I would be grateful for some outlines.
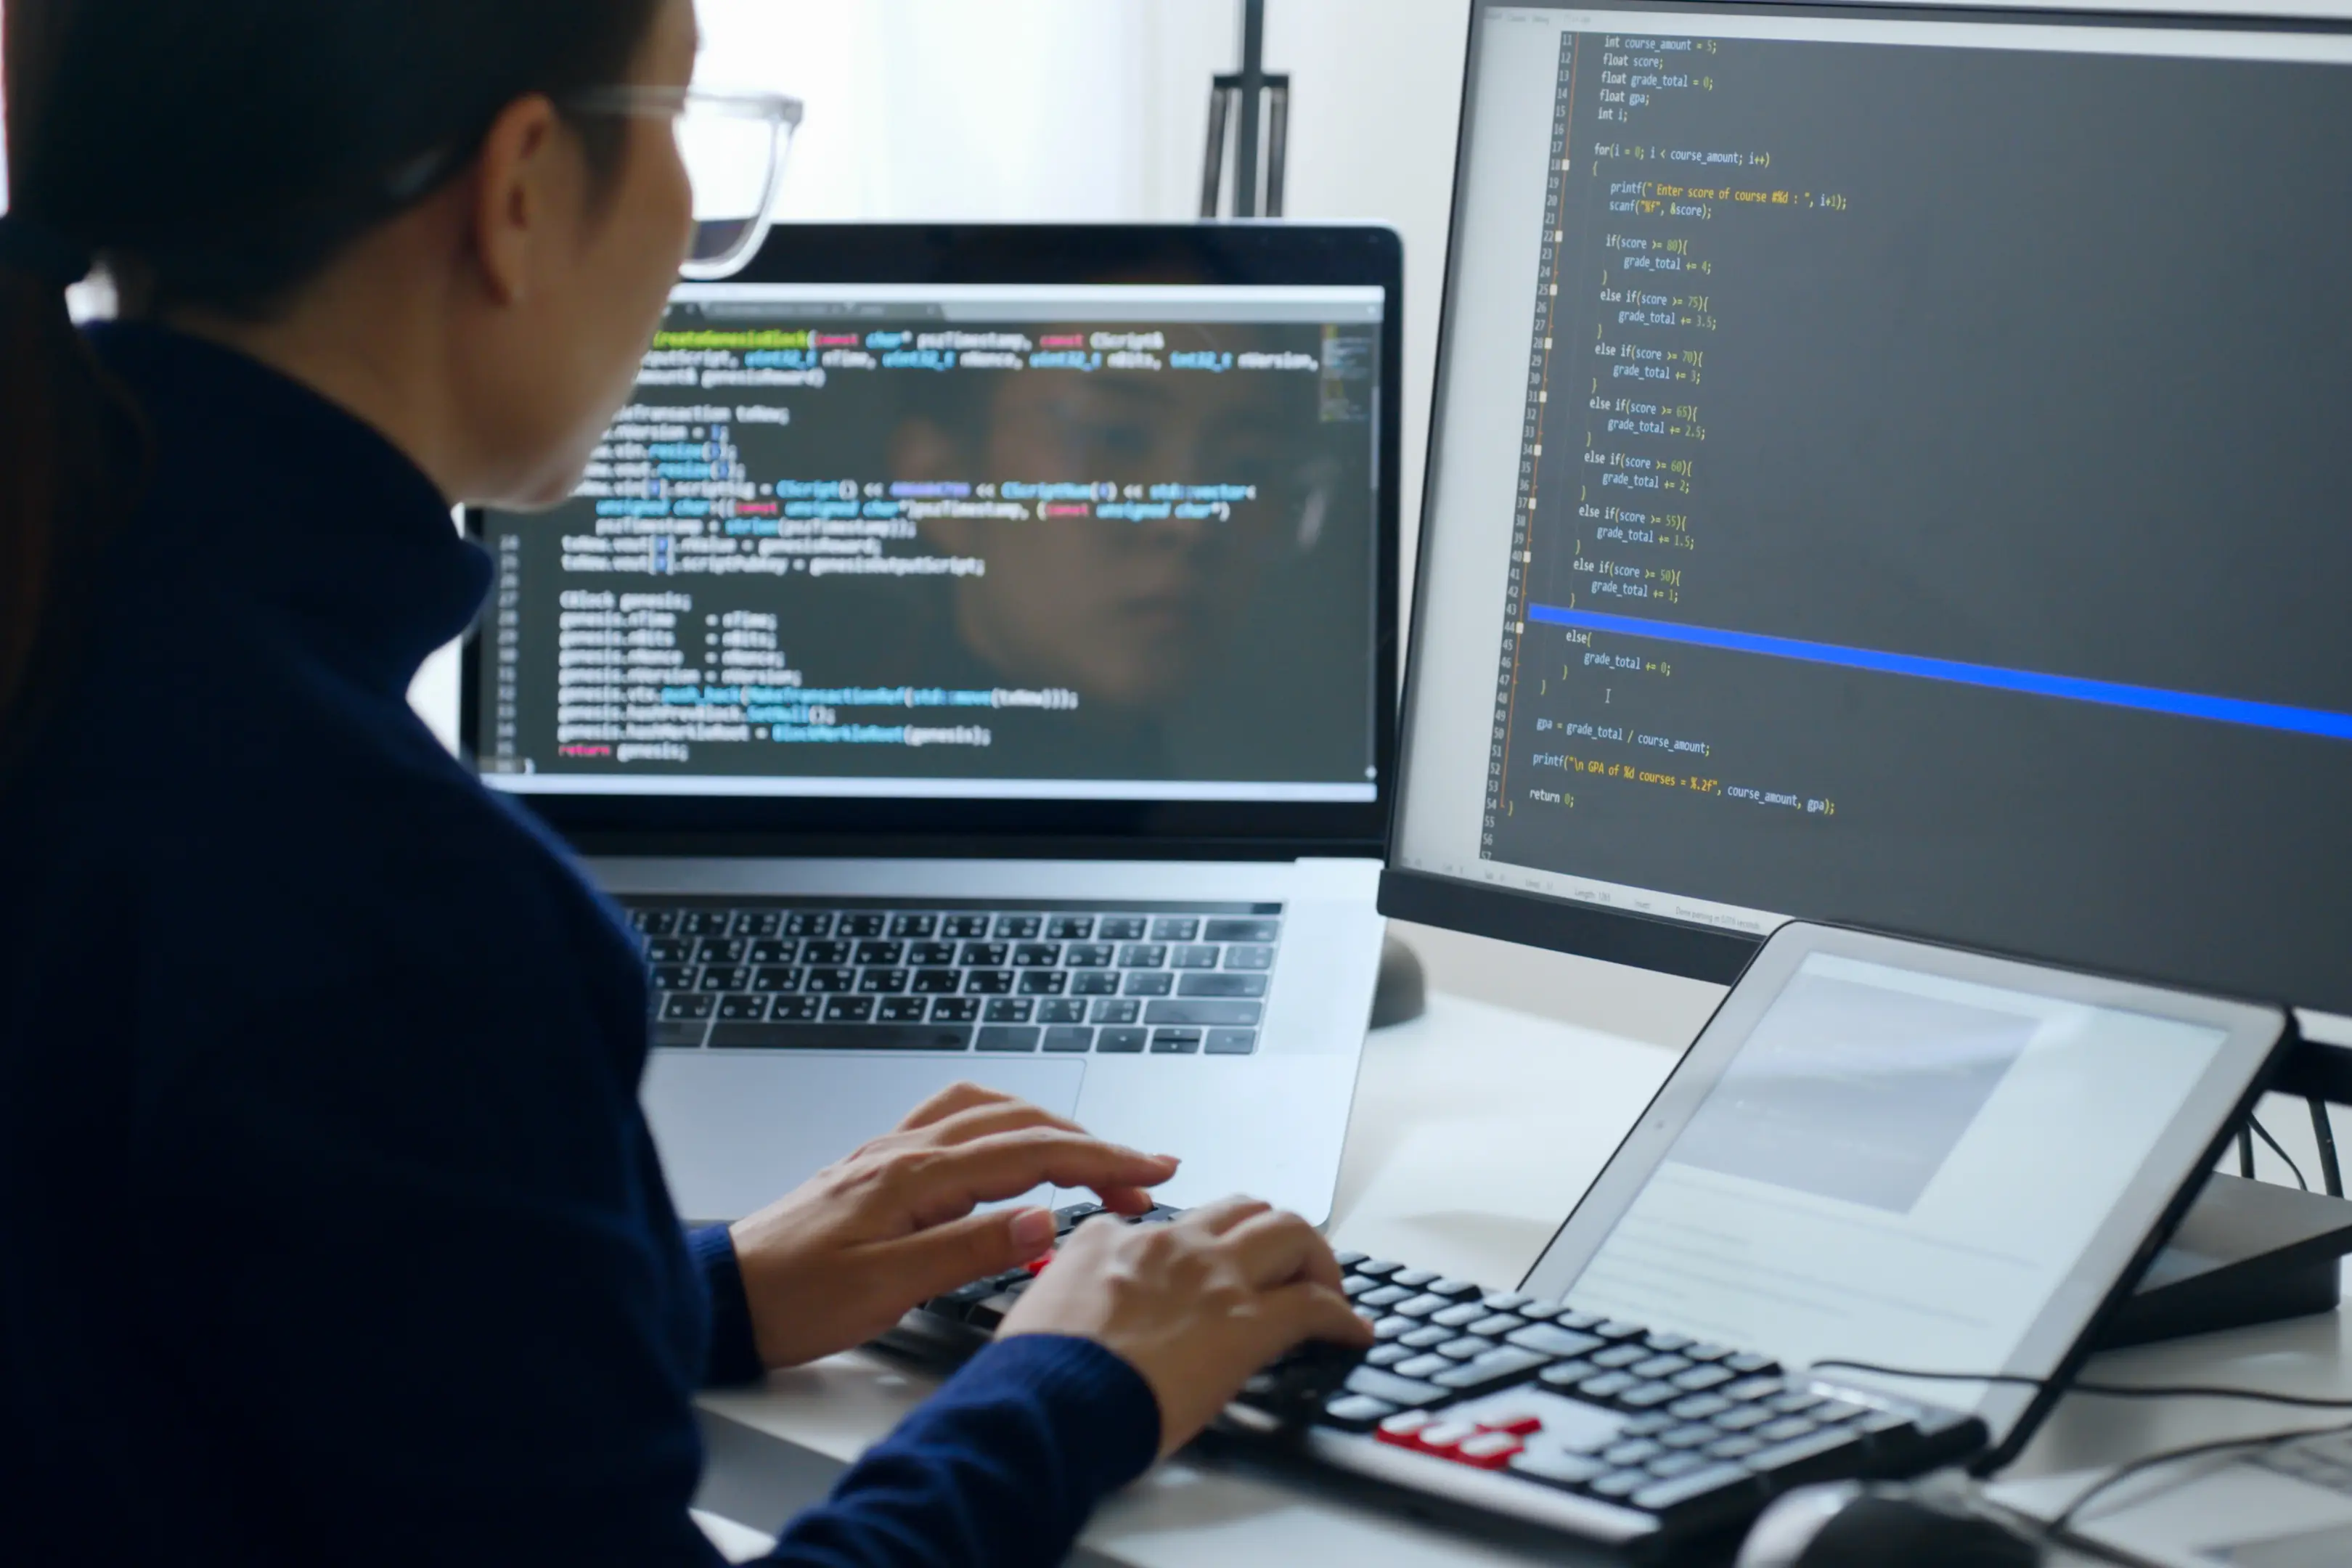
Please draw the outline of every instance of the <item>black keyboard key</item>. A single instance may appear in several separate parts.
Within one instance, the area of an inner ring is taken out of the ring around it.
[[[833,916],[826,912],[800,910],[787,912],[782,927],[784,935],[794,937],[824,937],[831,932],[833,925]]]
[[[1545,1363],[1547,1358],[1524,1351],[1502,1348],[1487,1351],[1432,1379],[1437,1385],[1465,1396],[1473,1396],[1521,1381]]]
[[[1439,1353],[1454,1362],[1467,1362],[1479,1356],[1502,1348],[1479,1336],[1466,1334],[1442,1343],[1435,1348]]]
[[[1646,1462],[1643,1468],[1654,1476],[1663,1479],[1668,1479],[1708,1468],[1708,1462],[1704,1457],[1688,1453],[1670,1452]]]
[[[965,992],[971,994],[996,995],[1010,994],[1013,984],[1013,972],[999,969],[971,969],[963,972]]]
[[[1181,1026],[1256,1026],[1260,1021],[1265,1005],[1257,1002],[1156,1000],[1146,1005],[1145,1023]]]
[[[1048,939],[1057,941],[1083,941],[1093,935],[1095,922],[1094,917],[1083,915],[1059,915],[1051,918],[1046,924],[1045,934]]]
[[[1754,1479],[1738,1465],[1694,1463],[1678,1474],[1632,1492],[1627,1499],[1635,1507],[1653,1513],[1668,1514],[1716,1493],[1748,1493],[1755,1488]]]
[[[1060,944],[1048,942],[1024,942],[1013,945],[1012,962],[1015,968],[1052,967],[1060,963],[1062,950]]]
[[[1197,937],[1200,922],[1196,919],[1182,917],[1163,917],[1153,921],[1150,934],[1152,941],[1189,942]]]
[[[1702,1363],[1676,1375],[1673,1380],[1678,1387],[1696,1392],[1713,1388],[1732,1380],[1732,1373],[1718,1365]]]
[[[942,942],[914,942],[907,945],[905,962],[916,968],[949,966],[955,963],[957,951],[954,943]]]
[[[691,962],[695,944],[691,939],[677,937],[656,937],[648,939],[646,944],[646,956],[649,963],[659,964],[679,963]]]
[[[1220,942],[1238,942],[1269,943],[1276,941],[1280,922],[1272,919],[1210,919],[1202,934],[1205,941]]]
[[[1646,1331],[1642,1326],[1620,1320],[1606,1320],[1591,1327],[1590,1331],[1600,1338],[1614,1342],[1620,1341],[1639,1340],[1646,1336]]]
[[[929,1005],[925,998],[905,995],[892,995],[883,999],[876,1016],[878,1021],[886,1023],[906,1023],[921,1022],[926,1018]]]
[[[1634,1438],[1612,1444],[1597,1457],[1613,1468],[1626,1468],[1645,1464],[1650,1459],[1660,1456],[1664,1450],[1654,1440],[1647,1438]]]
[[[1133,1024],[1139,1019],[1141,1004],[1137,1000],[1106,997],[1095,1001],[1092,1005],[1092,1021],[1098,1024]]]
[[[678,922],[677,911],[669,910],[638,909],[630,911],[630,922],[634,928],[649,935],[660,936],[674,933]]]
[[[1766,1447],[1740,1461],[1746,1468],[1768,1479],[1776,1490],[1816,1475],[1825,1475],[1850,1468],[1861,1457],[1864,1441],[1861,1435],[1846,1427],[1830,1427]]]
[[[1821,1429],[1820,1425],[1804,1416],[1784,1416],[1755,1429],[1755,1436],[1768,1444],[1782,1443],[1808,1436]]]
[[[860,973],[857,989],[860,993],[869,994],[897,995],[907,991],[909,980],[909,972],[902,968],[868,968]]]
[[[1085,1022],[1087,1008],[1082,1000],[1065,998],[1050,998],[1040,1002],[1036,1015],[1036,1021],[1045,1025],[1072,1025]]]
[[[1115,970],[1079,971],[1071,976],[1070,994],[1082,996],[1112,996],[1118,994],[1120,977]]]
[[[1397,1314],[1416,1319],[1427,1320],[1452,1304],[1447,1299],[1422,1290],[1397,1307]],[[1401,1274],[1394,1282],[1412,1289]]]
[[[1268,947],[1237,944],[1225,948],[1224,966],[1227,970],[1261,972],[1270,970],[1274,960],[1275,949]]]
[[[1449,1392],[1428,1383],[1402,1377],[1380,1369],[1360,1366],[1349,1375],[1345,1386],[1347,1392],[1383,1401],[1401,1409],[1418,1408],[1436,1404],[1449,1397]]]
[[[1098,969],[1109,966],[1113,960],[1113,949],[1109,944],[1081,942],[1073,942],[1065,949],[1064,961],[1066,967],[1076,969]]]
[[[1554,1357],[1580,1357],[1598,1348],[1603,1342],[1592,1336],[1564,1330],[1552,1323],[1535,1323],[1507,1335],[1507,1342],[1512,1345]]]
[[[875,1006],[875,999],[869,996],[833,995],[826,1000],[823,1016],[825,1021],[834,1023],[866,1022],[871,1020]]]
[[[1483,1302],[1475,1300],[1465,1302],[1457,1300],[1454,1304],[1430,1315],[1431,1321],[1450,1327],[1464,1327],[1486,1315]],[[1433,1295],[1446,1294],[1433,1287],[1426,1293]]]
[[[715,995],[700,993],[683,993],[668,996],[662,1005],[661,1016],[666,1020],[698,1020],[709,1018],[717,1008],[718,999]]]
[[[1360,1281],[1365,1288],[1362,1292],[1350,1291],[1351,1296],[1362,1306],[1384,1311],[1414,1294],[1406,1288],[1383,1284],[1377,1277],[1363,1275],[1349,1276],[1348,1283],[1351,1288]]]
[[[806,991],[814,994],[831,994],[849,992],[855,988],[856,972],[852,968],[833,966],[820,966],[808,969],[803,984]]]
[[[971,942],[963,944],[958,961],[965,967],[998,968],[1005,963],[1010,951],[1007,943]]]
[[[1096,1047],[1097,1054],[1136,1054],[1145,1050],[1148,1037],[1147,1031],[1140,1027],[1108,1027],[1098,1030]]]
[[[812,995],[784,995],[774,996],[770,1005],[769,1020],[772,1022],[813,1022],[819,1018],[823,1006],[822,998]]]
[[[1706,1420],[1735,1407],[1717,1394],[1699,1394],[1686,1396],[1668,1406],[1669,1413],[1684,1420],[1694,1422]]]
[[[1634,1363],[1648,1359],[1649,1353],[1645,1347],[1636,1344],[1620,1343],[1594,1352],[1589,1357],[1594,1365],[1610,1370],[1630,1369]]]
[[[1685,1358],[1673,1354],[1655,1354],[1635,1363],[1627,1369],[1646,1380],[1661,1380],[1691,1369],[1691,1364]]]
[[[1509,1461],[1509,1470],[1514,1475],[1566,1487],[1583,1487],[1607,1472],[1609,1468],[1594,1458],[1544,1447],[1525,1448]]]
[[[1245,1055],[1254,1053],[1258,1031],[1252,1028],[1210,1028],[1205,1035],[1204,1052],[1210,1055]]]
[[[1578,1384],[1576,1392],[1580,1396],[1597,1401],[1606,1402],[1638,1385],[1637,1381],[1623,1372],[1603,1372]]]
[[[799,960],[799,944],[796,941],[780,938],[768,938],[752,942],[748,960],[755,965],[790,964]]]
[[[1034,1052],[1039,1048],[1040,1030],[1034,1026],[983,1026],[977,1031],[976,1048],[984,1051]]]
[[[978,998],[964,996],[943,996],[933,999],[929,1017],[933,1022],[971,1023],[978,1018],[982,1005]]]
[[[1512,1313],[1488,1311],[1486,1315],[1469,1324],[1467,1331],[1491,1338],[1499,1339],[1528,1325],[1525,1320]],[[1489,1302],[1483,1300],[1477,1304],[1482,1311],[1487,1311]]]
[[[1396,1411],[1398,1407],[1382,1400],[1358,1394],[1343,1394],[1326,1403],[1321,1418],[1322,1423],[1345,1431],[1366,1432]]]
[[[910,989],[919,994],[951,994],[958,991],[961,983],[961,977],[958,971],[950,969],[929,968],[915,970],[911,979]]]
[[[880,936],[887,927],[887,917],[878,912],[866,911],[845,913],[841,917],[835,929],[841,936],[857,938]]]
[[[1095,934],[1097,940],[1115,942],[1139,940],[1145,935],[1147,921],[1140,916],[1106,916],[1100,918]]]
[[[1454,1338],[1454,1330],[1423,1322],[1399,1336],[1399,1342],[1415,1350],[1432,1350]],[[1410,1322],[1416,1320],[1405,1319]]]
[[[1539,1374],[1539,1380],[1548,1386],[1564,1390],[1571,1390],[1600,1371],[1590,1363],[1580,1359],[1563,1363],[1549,1367]]]
[[[876,965],[898,965],[905,960],[905,943],[898,942],[867,940],[856,942],[854,962],[860,966]]]
[[[1743,1374],[1752,1374],[1779,1371],[1778,1365],[1771,1358],[1753,1352],[1739,1352],[1727,1356],[1721,1363],[1736,1373]]]
[[[1221,950],[1214,946],[1188,945],[1174,948],[1171,953],[1171,967],[1179,970],[1199,970],[1217,968]]]
[[[1390,1260],[1367,1258],[1354,1265],[1352,1268],[1355,1272],[1376,1278],[1388,1279],[1402,1271],[1402,1265]]]
[[[836,940],[813,940],[803,943],[801,957],[806,963],[834,966],[850,963],[854,949],[852,942]]]
[[[1396,1363],[1394,1371],[1397,1376],[1429,1382],[1438,1373],[1452,1370],[1455,1364],[1452,1360],[1429,1351]]]
[[[1635,1385],[1619,1393],[1615,1397],[1620,1405],[1632,1410],[1649,1410],[1666,1405],[1679,1397],[1680,1392],[1668,1384],[1654,1382],[1637,1382]]]
[[[712,1025],[711,1048],[816,1049],[910,1049],[961,1051],[968,1047],[971,1030],[931,1024],[894,1025],[819,1022],[772,1022]],[[803,1001],[806,998],[778,998],[778,1002]]]
[[[1048,1052],[1083,1053],[1091,1049],[1095,1031],[1091,1027],[1066,1026],[1045,1027],[1043,1037],[1043,1048]]]
[[[728,994],[720,1000],[717,1016],[721,1019],[737,1021],[763,1019],[768,1006],[768,998],[747,994]]]
[[[1120,947],[1117,953],[1117,963],[1123,968],[1156,969],[1165,966],[1168,949],[1164,944],[1131,943]]]
[[[1709,1419],[1717,1428],[1730,1433],[1738,1434],[1767,1424],[1775,1418],[1769,1409],[1759,1405],[1739,1405],[1716,1413]]]
[[[1150,1050],[1154,1054],[1196,1054],[1203,1042],[1202,1031],[1196,1028],[1163,1028],[1153,1030]]]
[[[1750,1436],[1735,1436],[1721,1438],[1710,1444],[1702,1451],[1711,1458],[1727,1460],[1741,1459],[1759,1452],[1766,1446]]]
[[[772,937],[779,929],[782,915],[777,910],[744,910],[735,914],[732,929],[735,935],[755,938]]]
[[[711,992],[724,992],[748,989],[750,983],[750,969],[741,965],[709,965],[703,968],[699,986],[701,990]]]
[[[1017,989],[1023,995],[1059,995],[1066,990],[1070,975],[1063,971],[1032,969],[1015,972],[1019,974]]]
[[[1748,1378],[1721,1388],[1719,1392],[1727,1398],[1738,1403],[1750,1403],[1768,1400],[1785,1391],[1786,1384],[1778,1376],[1757,1376]]]
[[[1590,1483],[1586,1489],[1593,1494],[1610,1500],[1622,1500],[1635,1491],[1655,1484],[1653,1478],[1642,1469],[1625,1469],[1612,1471]]]
[[[937,927],[937,917],[928,913],[902,913],[891,917],[887,932],[893,938],[927,938],[932,936]]]
[[[1267,977],[1262,974],[1244,974],[1218,972],[1206,973],[1188,973],[1181,975],[1177,994],[1188,998],[1263,998],[1266,994]]]
[[[1028,941],[1035,938],[1041,928],[1042,921],[1039,916],[1005,914],[998,916],[994,924],[993,933],[997,938],[1016,941]]]
[[[1035,1005],[1030,998],[997,997],[988,1002],[984,1014],[985,1021],[992,1024],[1024,1024],[1030,1022]]]
[[[656,965],[651,973],[651,983],[655,989],[668,992],[685,991],[692,988],[698,973],[698,966],[688,963]]]
[[[1669,1449],[1701,1449],[1720,1439],[1722,1436],[1718,1430],[1704,1423],[1687,1423],[1670,1428],[1657,1435],[1656,1441]]]
[[[713,936],[725,934],[731,923],[731,911],[721,910],[692,910],[684,912],[677,925],[677,933],[691,936]]]
[[[1433,1270],[1419,1268],[1402,1268],[1393,1274],[1393,1283],[1411,1286],[1417,1289],[1440,1278],[1439,1274]]]
[[[1681,1352],[1693,1342],[1690,1336],[1664,1331],[1653,1331],[1645,1336],[1644,1342],[1652,1350],[1662,1353]]]
[[[940,934],[949,939],[960,940],[986,936],[991,922],[989,916],[977,914],[950,914],[942,920]]]
[[[1163,997],[1170,994],[1176,976],[1165,971],[1134,970],[1126,973],[1123,984],[1123,994],[1129,996],[1149,997]]]

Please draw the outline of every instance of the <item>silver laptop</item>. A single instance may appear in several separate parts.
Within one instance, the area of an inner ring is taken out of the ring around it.
[[[577,495],[544,515],[467,514],[499,572],[493,609],[467,651],[464,731],[485,783],[518,797],[578,848],[641,936],[652,982],[655,1047],[642,1095],[681,1213],[718,1220],[751,1212],[959,1079],[1019,1093],[1118,1141],[1184,1158],[1165,1200],[1188,1205],[1239,1190],[1327,1217],[1377,970],[1381,927],[1374,905],[1389,798],[1395,681],[1400,245],[1383,227],[1226,225],[1145,226],[812,226],[778,230],[736,279],[683,285]]]

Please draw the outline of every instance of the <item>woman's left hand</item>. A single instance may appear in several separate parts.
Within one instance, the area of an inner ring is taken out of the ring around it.
[[[1170,1179],[1179,1162],[1108,1144],[1034,1105],[971,1084],[957,1084],[930,1098],[889,1133],[874,1140],[764,1209],[730,1226],[761,1358],[770,1368],[799,1364],[862,1343],[891,1327],[906,1310],[936,1295],[1041,1257],[1053,1246],[1053,1215],[1039,1207],[974,1213],[981,1204],[1015,1197],[1041,1184],[1091,1188],[1112,1210],[1141,1214],[1151,1203],[1144,1189]]]

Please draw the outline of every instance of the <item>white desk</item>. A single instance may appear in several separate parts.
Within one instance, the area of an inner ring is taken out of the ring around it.
[[[1577,1201],[1677,1058],[1670,1049],[1437,993],[1423,1018],[1370,1037],[1330,1231],[1337,1245],[1412,1261],[1504,1287],[1517,1282]],[[1324,1560],[1395,1568],[1563,1562],[1558,1548],[1542,1556],[1403,1522],[1394,1514],[1246,1473],[1173,1462],[1109,1501],[1085,1534],[1077,1562],[1139,1568],[1215,1568]],[[835,1473],[893,1426],[932,1385],[900,1364],[860,1351],[771,1377],[761,1387],[704,1396],[705,1408],[782,1441],[792,1461],[762,1500],[774,1513],[741,1523],[772,1529],[790,1509],[815,1500]],[[2107,1355],[2094,1364],[2104,1381],[2216,1382],[2310,1392],[2352,1393],[2352,1353],[2344,1313]],[[2179,1443],[2293,1426],[2291,1412],[2213,1403],[2127,1402],[2075,1397],[2063,1403],[2010,1476],[2036,1476],[2107,1464]],[[762,1550],[764,1535],[721,1523],[707,1526],[730,1552]]]

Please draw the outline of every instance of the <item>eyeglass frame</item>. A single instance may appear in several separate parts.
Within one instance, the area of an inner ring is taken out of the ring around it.
[[[803,100],[789,94],[752,89],[721,89],[637,84],[616,84],[569,92],[554,100],[561,112],[677,120],[697,105],[738,118],[767,121],[771,129],[772,149],[799,127],[806,110]],[[680,269],[685,277],[699,279],[723,279],[736,272],[755,254],[772,224],[771,210],[784,159],[782,151],[772,151],[766,193],[744,233],[719,258],[699,260],[689,258]],[[384,183],[383,196],[401,206],[418,198],[456,171],[468,154],[462,147],[440,147],[394,172]]]
[[[676,121],[696,107],[739,119],[765,121],[770,128],[771,150],[767,188],[743,232],[719,257],[688,259],[680,267],[683,277],[706,280],[730,277],[755,255],[772,224],[772,208],[782,168],[787,138],[801,123],[806,109],[803,100],[789,94],[754,89],[719,89],[690,86],[673,87],[645,84],[619,84],[579,90],[557,100],[557,107],[566,112],[667,119]]]

